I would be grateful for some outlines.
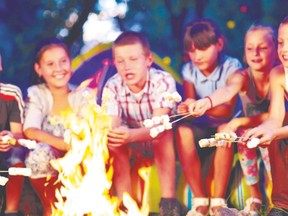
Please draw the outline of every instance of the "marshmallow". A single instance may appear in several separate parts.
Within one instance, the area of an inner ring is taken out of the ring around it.
[[[172,123],[168,122],[165,122],[163,125],[166,131],[167,130],[172,129]]]
[[[15,145],[17,141],[15,141],[17,140],[13,138],[8,135],[6,135],[2,137],[2,141],[5,143],[12,145]]]
[[[161,118],[161,123],[171,122],[170,121],[169,115],[165,114],[167,115],[162,115]]]
[[[153,138],[157,137],[158,133],[158,129],[154,127],[155,128],[151,128],[150,131],[150,136]]]
[[[19,144],[29,149],[35,149],[37,144],[35,140],[21,139],[19,139],[18,142]]]
[[[13,176],[17,175],[30,176],[32,171],[31,170],[30,168],[20,168],[12,167],[8,169],[8,171],[9,175],[13,175]]]
[[[143,123],[144,127],[149,128],[153,126],[154,124],[152,119],[145,119]]]
[[[159,125],[155,128],[157,128],[158,134],[164,131],[165,129],[164,125]]]
[[[199,141],[199,145],[201,148],[208,147],[209,147],[210,142],[209,141],[208,139],[200,139]]]
[[[1,176],[0,177],[0,184],[1,186],[5,186],[8,180],[8,178]]]
[[[153,118],[152,116],[152,120],[154,124],[155,125],[162,123],[161,122],[161,116],[154,116]]]
[[[247,142],[247,147],[251,149],[252,148],[254,148],[258,146],[260,142],[260,139],[258,138],[253,138]]]
[[[183,99],[182,98],[179,93],[175,91],[176,92],[173,92],[171,96],[172,96],[172,97],[175,102],[179,102]]]

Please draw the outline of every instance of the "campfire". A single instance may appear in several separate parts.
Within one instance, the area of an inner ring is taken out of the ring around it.
[[[58,180],[62,183],[62,187],[56,192],[57,201],[53,210],[53,215],[71,215],[75,216],[90,215],[100,216],[131,215],[135,216],[140,215],[149,215],[149,210],[147,204],[143,203],[140,210],[135,202],[128,193],[123,196],[123,202],[129,211],[126,213],[118,209],[119,200],[111,193],[113,170],[111,164],[113,158],[109,158],[109,154],[107,146],[107,134],[111,127],[111,118],[105,112],[106,109],[96,104],[94,97],[87,92],[83,95],[90,101],[89,105],[79,108],[78,112],[71,115],[67,118],[66,131],[64,136],[65,142],[71,145],[70,149],[63,158],[51,161],[51,165],[59,172],[59,176]]]

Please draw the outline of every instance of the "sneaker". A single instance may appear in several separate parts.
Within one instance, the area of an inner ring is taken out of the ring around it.
[[[160,211],[160,216],[180,216],[184,214],[181,214],[181,205],[178,201],[177,199],[173,198],[161,198],[160,205],[159,203]]]

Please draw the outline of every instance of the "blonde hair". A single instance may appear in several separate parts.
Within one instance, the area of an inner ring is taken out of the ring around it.
[[[246,43],[246,38],[248,33],[251,32],[259,30],[262,30],[267,31],[267,34],[272,37],[271,38],[276,48],[277,46],[277,36],[275,28],[270,25],[264,24],[252,24],[248,29],[246,32],[244,40],[244,43]]]

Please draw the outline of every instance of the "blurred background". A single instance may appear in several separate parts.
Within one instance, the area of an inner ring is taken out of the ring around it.
[[[203,17],[208,17],[213,19],[218,23],[227,39],[226,53],[243,60],[243,40],[244,34],[248,27],[255,22],[262,22],[273,25],[277,28],[281,20],[287,15],[288,1],[284,0],[169,0],[155,0],[151,1],[143,0],[0,0],[0,51],[2,58],[4,70],[0,75],[1,82],[7,82],[18,85],[22,90],[25,97],[27,87],[30,85],[31,74],[34,73],[32,65],[34,57],[34,49],[37,42],[44,38],[55,36],[64,38],[70,47],[74,58],[87,52],[100,44],[112,42],[123,30],[131,30],[144,32],[150,41],[152,50],[160,57],[162,61],[178,74],[183,63],[182,52],[182,41],[183,31],[186,24],[196,18]]]

